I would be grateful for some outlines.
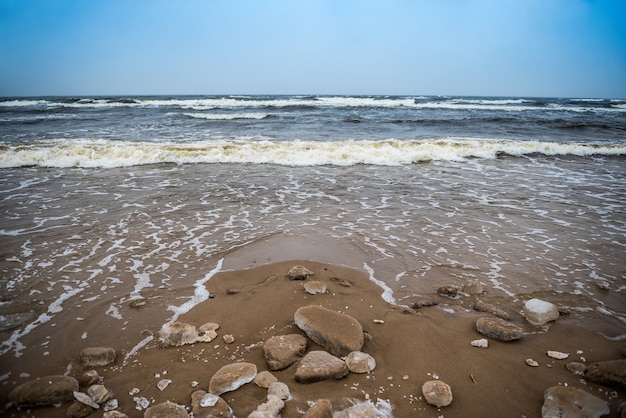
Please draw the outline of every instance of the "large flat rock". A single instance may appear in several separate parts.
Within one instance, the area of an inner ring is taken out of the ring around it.
[[[332,354],[336,356],[345,356],[354,351],[360,351],[364,343],[364,338],[363,329],[360,323],[353,317],[319,306],[314,305],[299,308],[294,315],[294,321],[299,328],[306,333],[309,338],[324,348]]]
[[[300,383],[311,383],[324,380],[335,379],[340,379],[346,376],[349,372],[348,368],[344,361],[324,351],[311,351],[301,360],[295,374],[295,379]]]
[[[58,404],[70,401],[74,399],[74,391],[78,391],[79,387],[78,381],[72,377],[59,375],[50,376],[39,378],[23,383],[12,390],[9,395],[9,400],[20,407],[42,405],[49,405]]]

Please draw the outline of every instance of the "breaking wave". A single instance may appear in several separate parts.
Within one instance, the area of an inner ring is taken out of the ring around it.
[[[33,166],[50,167],[118,167],[164,163],[186,164],[201,163],[229,163],[272,164],[292,166],[332,165],[343,166],[362,164],[389,166],[410,164],[429,161],[462,161],[473,158],[492,159],[503,155],[516,156],[532,155],[563,156],[626,155],[626,145],[615,144],[573,143],[450,138],[426,140],[362,140],[328,141],[228,140],[216,140],[187,143],[165,142],[138,142],[101,139],[63,139],[40,141],[27,144],[0,143],[0,168]]]

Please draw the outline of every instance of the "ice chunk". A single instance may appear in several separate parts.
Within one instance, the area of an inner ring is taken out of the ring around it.
[[[558,319],[559,315],[558,309],[553,303],[534,298],[527,301],[524,306],[524,311],[526,319],[533,325],[542,325],[548,322]]]

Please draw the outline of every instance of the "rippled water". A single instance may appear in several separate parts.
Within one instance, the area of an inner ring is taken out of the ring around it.
[[[292,167],[255,164],[177,165],[165,164],[106,169],[25,168],[3,169],[0,181],[2,220],[0,227],[1,314],[34,310],[37,316],[31,323],[6,333],[0,352],[19,354],[28,346],[28,334],[41,326],[85,327],[105,322],[123,331],[131,318],[156,328],[194,295],[194,284],[200,281],[226,257],[223,269],[248,267],[271,261],[305,258],[371,270],[374,277],[389,286],[397,303],[409,303],[414,296],[432,294],[441,284],[462,284],[474,278],[486,284],[490,295],[519,300],[533,295],[546,298],[570,310],[569,320],[613,338],[625,338],[626,249],[626,166],[624,157],[529,156],[457,162],[432,162],[393,167],[369,165]],[[130,301],[139,297],[151,299],[153,308],[140,313],[127,307]],[[130,348],[142,338],[133,332],[126,337]]]

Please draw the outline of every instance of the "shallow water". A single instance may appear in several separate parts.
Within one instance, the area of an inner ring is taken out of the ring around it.
[[[3,169],[0,181],[0,206],[2,210],[0,255],[1,287],[0,315],[34,311],[35,318],[12,330],[2,332],[0,355],[6,359],[35,349],[45,356],[69,338],[98,346],[100,340],[121,339],[127,351],[141,341],[141,328],[157,329],[195,296],[196,285],[215,269],[239,269],[281,260],[304,259],[341,264],[366,270],[391,289],[395,302],[408,304],[414,296],[433,294],[441,284],[461,284],[476,278],[485,284],[490,296],[517,301],[539,296],[570,310],[567,320],[615,339],[626,338],[626,313],[624,303],[626,288],[626,195],[623,188],[626,172],[624,157],[553,157],[531,156],[457,162],[433,162],[394,167],[360,165],[291,167],[259,164],[157,165],[102,169],[32,168]],[[130,309],[132,299],[147,298],[147,309]]]

